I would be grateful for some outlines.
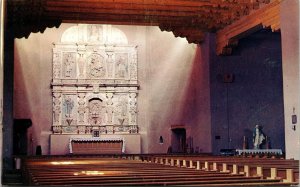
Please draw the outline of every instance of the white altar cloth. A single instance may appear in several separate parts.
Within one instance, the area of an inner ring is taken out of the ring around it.
[[[237,151],[239,155],[244,154],[269,154],[267,153],[272,154],[281,155],[283,154],[281,149],[239,149],[235,150]]]

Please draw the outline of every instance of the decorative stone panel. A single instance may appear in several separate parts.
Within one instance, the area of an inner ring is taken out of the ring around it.
[[[137,114],[137,95],[138,91],[137,68],[137,46],[128,45],[127,39],[124,33],[116,28],[108,25],[81,25],[70,28],[64,32],[60,43],[55,43],[53,50],[53,79],[52,83],[53,101],[53,123],[52,128],[54,134],[93,134],[93,131],[97,131],[101,134],[106,133],[138,133]]]

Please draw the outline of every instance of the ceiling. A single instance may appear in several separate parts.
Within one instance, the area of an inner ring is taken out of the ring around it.
[[[191,43],[202,43],[205,32],[217,32],[222,30],[254,12],[262,9],[275,1],[280,3],[280,0],[186,0],[7,0],[8,17],[7,22],[17,38],[28,37],[31,32],[42,32],[48,27],[59,26],[61,22],[72,23],[96,23],[134,25],[138,25],[159,26],[162,31],[172,31],[176,37],[185,37]]]

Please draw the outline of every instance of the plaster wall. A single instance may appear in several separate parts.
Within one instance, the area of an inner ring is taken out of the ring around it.
[[[263,127],[263,132],[269,137],[271,148],[275,148],[285,150],[285,144],[283,100],[282,77],[281,42],[280,33],[273,33],[270,31],[262,31],[240,40],[238,46],[230,56],[215,56],[215,46],[211,45],[211,89],[212,132],[213,152],[218,155],[221,149],[243,149],[243,137],[245,136],[248,141],[248,148],[253,148],[252,138],[253,128],[257,124]],[[224,81],[224,76],[233,74],[233,82],[228,82]],[[215,39],[212,34],[211,38],[213,45]],[[265,144],[262,148],[266,148]]]
[[[147,36],[152,36],[147,38],[147,66],[146,70],[148,75],[147,83],[142,85],[147,85],[146,90],[148,102],[148,111],[147,115],[149,124],[148,131],[149,153],[166,153],[168,148],[171,144],[172,126],[183,126],[186,130],[186,138],[193,137],[193,145],[194,149],[198,148],[199,152],[211,152],[210,135],[210,120],[209,87],[209,66],[207,51],[208,41],[205,41],[202,47],[188,44],[185,39],[179,38],[174,39],[173,35],[166,32],[161,32],[157,27],[147,27]],[[164,143],[159,145],[159,136],[163,137]],[[140,89],[143,91],[143,87]]]
[[[299,0],[286,0],[281,3],[281,14],[280,21],[281,25],[282,45],[283,71],[284,106],[285,124],[285,131],[286,153],[286,158],[300,159],[300,135],[299,120],[294,124],[292,122],[292,115],[296,115],[299,119],[300,111],[300,77],[299,70],[300,72],[299,59],[299,8]]]
[[[187,137],[194,137],[194,147],[198,146],[203,152],[208,152],[212,149],[209,142],[210,136],[209,93],[208,63],[205,49],[200,48],[195,45],[188,44],[185,39],[175,38],[172,33],[161,32],[158,27],[122,26],[115,26],[123,31],[126,35],[130,44],[138,45],[138,75],[140,87],[138,98],[138,124],[140,128],[141,153],[166,153],[167,149],[170,145],[171,131],[170,126],[176,124],[184,124],[187,130]],[[52,118],[52,100],[50,84],[52,73],[52,43],[59,41],[63,32],[74,24],[62,24],[59,29],[54,28],[46,30],[43,34],[37,33],[32,33],[28,39],[15,39],[14,103],[14,118],[27,118],[31,119],[33,124],[28,133],[29,141],[29,153],[34,154],[36,145],[41,145],[43,154],[50,154],[50,141]],[[159,136],[163,136],[164,140],[164,144],[158,144]]]

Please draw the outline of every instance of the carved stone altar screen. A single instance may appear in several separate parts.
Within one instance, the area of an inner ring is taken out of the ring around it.
[[[60,43],[56,43],[53,49],[53,79],[52,83],[53,103],[53,123],[52,128],[54,134],[92,134],[96,129],[100,133],[138,133],[137,118],[137,92],[138,88],[137,71],[137,53],[136,46],[128,45],[127,39],[124,33],[118,29],[108,25],[78,25],[70,28],[64,32]]]

